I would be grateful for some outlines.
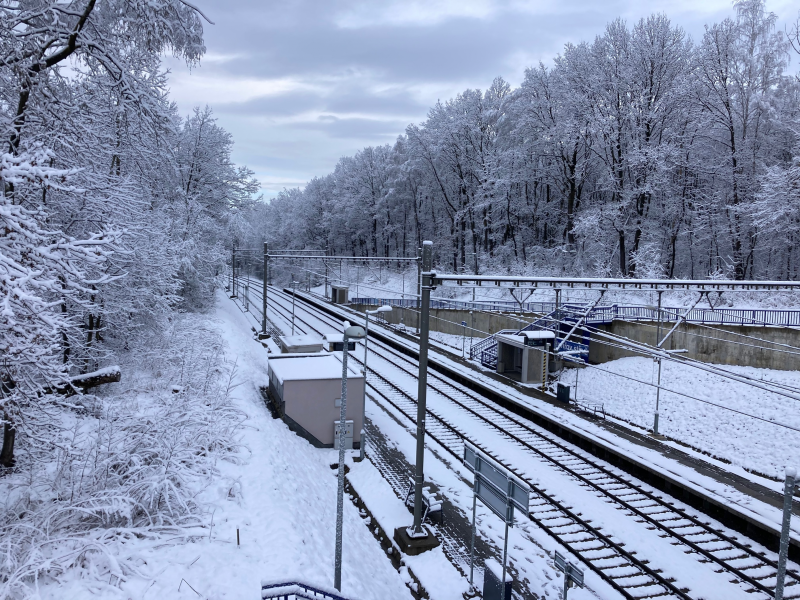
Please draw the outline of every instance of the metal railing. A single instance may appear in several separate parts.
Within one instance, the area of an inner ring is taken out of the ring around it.
[[[562,330],[564,326],[568,326],[578,320],[572,311],[555,310],[520,329],[505,329],[496,333],[515,335],[527,331],[539,331],[544,330],[553,331],[556,335],[555,340],[556,344],[561,342],[566,332]],[[482,365],[493,370],[497,368],[498,354],[497,334],[493,334],[470,347],[470,360],[479,359]],[[582,341],[568,340],[561,345],[561,351],[570,353],[573,358],[588,361],[589,343],[589,335],[586,330],[580,329]],[[588,318],[586,322],[594,322]]]
[[[319,600],[356,600],[341,595],[341,593],[334,589],[326,589],[321,586],[317,585],[312,586],[301,582],[272,582],[262,581],[262,591],[261,596],[262,600],[285,600],[306,599],[310,600],[314,599]]]
[[[695,308],[690,311],[685,320],[690,323],[717,325],[743,325],[800,327],[800,310],[756,309],[745,309],[725,308],[717,309]],[[460,301],[445,299],[431,298],[431,308],[459,310],[476,310],[488,312],[521,312],[548,314],[556,310],[556,304],[552,302],[525,302],[521,304],[510,301]],[[589,316],[589,322],[596,324],[610,323],[614,319],[652,321],[658,321],[658,310],[654,307],[642,305],[618,305],[597,306]],[[352,298],[350,304],[359,304],[372,306],[385,305],[404,308],[419,308],[419,300],[415,298],[407,299],[372,298]],[[675,321],[685,312],[686,308],[674,307],[662,307],[662,322]],[[581,311],[586,309],[586,305],[561,304],[561,309]]]

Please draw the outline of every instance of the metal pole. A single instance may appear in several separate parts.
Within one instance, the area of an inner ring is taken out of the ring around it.
[[[268,272],[268,247],[267,242],[264,242],[263,247],[263,272],[262,276],[263,280],[262,289],[262,336],[266,336],[267,330],[267,298],[268,288],[267,284]]]
[[[550,347],[550,343],[545,344],[542,362],[542,392],[546,392],[547,386],[547,379],[548,363]]]
[[[462,359],[466,358],[465,357],[465,350],[466,328],[466,321],[462,321]]]
[[[296,288],[296,282],[292,273],[292,335],[294,335],[295,329],[295,310]]]
[[[654,422],[653,431],[654,435],[658,435],[659,417],[660,391],[661,372],[662,362],[660,357],[657,359],[658,363],[658,373],[657,386],[656,409],[654,415]]]
[[[505,583],[506,575],[507,553],[508,534],[509,524],[506,519],[505,528],[503,560],[502,572],[501,587],[503,600],[505,600]]]
[[[563,600],[567,600],[568,588],[569,590],[570,584],[570,579],[569,574],[565,571],[564,576],[564,577]]]
[[[423,507],[422,498],[424,475],[424,448],[426,408],[427,378],[428,349],[429,341],[429,322],[432,258],[432,241],[424,241],[421,265],[422,270],[421,289],[421,300],[419,358],[418,393],[417,428],[416,462],[415,481],[415,496],[413,534],[422,535],[422,515]]]
[[[474,493],[473,498],[473,517],[472,521],[471,542],[470,567],[470,575],[469,580],[471,586],[473,583],[474,561],[475,544],[476,530],[476,508],[477,494]]]
[[[654,417],[653,434],[658,436],[659,416],[660,392],[661,368],[661,360],[659,357],[658,362],[658,379],[656,403],[656,407]],[[657,314],[658,312],[656,345],[660,343],[661,337],[661,333],[662,313],[661,309],[662,305],[662,297],[663,291],[659,290],[657,293],[658,301]]]
[[[470,336],[470,346],[472,347],[473,343],[474,327],[474,311],[470,311],[471,320],[470,329],[471,327]]]
[[[421,276],[422,268],[422,248],[418,248],[417,251],[417,296],[417,308],[420,309],[421,296],[422,274]],[[418,315],[416,328],[415,332],[418,336],[420,332],[420,321],[421,315]]]
[[[364,389],[363,403],[364,417],[364,422],[366,419],[366,397],[367,375],[367,349],[369,330],[369,313],[365,310],[366,322],[364,344],[364,352],[363,369],[364,381],[363,385]],[[361,439],[362,455],[365,442],[363,435]],[[346,346],[344,349],[347,350]]]
[[[659,290],[657,293],[658,295],[658,304],[657,313],[658,311],[657,331],[656,344],[658,344],[661,339],[661,326],[662,316],[661,312],[662,302],[662,296],[663,292]]]
[[[336,531],[334,588],[341,592],[342,545],[344,476],[346,417],[347,383],[347,359],[349,353],[347,349],[349,339],[346,328],[343,337],[344,342],[342,360],[342,382],[340,416],[338,438],[339,448],[337,498],[337,512]]]
[[[232,296],[236,298],[236,255],[235,246],[233,247],[232,270]]]
[[[783,600],[783,596],[789,545],[790,525],[791,519],[793,495],[795,486],[796,468],[788,467],[786,471],[784,495],[784,504],[777,573],[777,581],[775,595],[775,600]]]

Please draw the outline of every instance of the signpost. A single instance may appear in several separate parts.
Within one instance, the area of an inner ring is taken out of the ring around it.
[[[524,515],[528,515],[530,489],[521,481],[492,459],[468,443],[464,445],[464,462],[467,467],[475,475],[474,486],[472,541],[470,567],[470,584],[473,584],[474,553],[476,522],[475,516],[476,502],[478,498],[493,512],[504,521],[505,527],[502,574],[501,582],[505,582],[507,559],[508,527],[513,526],[514,514],[514,508],[520,510]]]
[[[558,551],[554,551],[554,560],[556,568],[564,573],[564,579],[563,600],[567,600],[567,595],[569,587],[575,586],[580,588],[584,588],[584,572],[571,563],[566,560]]]

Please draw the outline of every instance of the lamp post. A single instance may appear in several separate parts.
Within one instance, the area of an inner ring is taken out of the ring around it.
[[[347,372],[348,344],[350,339],[358,340],[367,337],[364,329],[358,326],[351,326],[349,322],[344,321],[342,365],[342,383],[340,415],[338,436],[339,452],[337,498],[337,514],[336,529],[334,587],[341,592],[342,546],[343,512],[344,471],[345,449],[346,417],[347,383]]]
[[[364,342],[364,357],[363,364],[364,386],[364,411],[365,413],[366,399],[366,389],[367,367],[367,351],[369,328],[369,316],[392,311],[392,307],[388,305],[383,305],[374,310],[365,310],[366,318],[366,324]],[[362,446],[362,456],[364,452],[363,447],[364,441],[363,437],[361,442]]]

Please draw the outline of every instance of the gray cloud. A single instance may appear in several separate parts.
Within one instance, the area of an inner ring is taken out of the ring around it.
[[[368,145],[392,143],[409,122],[421,122],[436,99],[446,100],[467,88],[486,88],[495,76],[503,76],[514,86],[522,80],[524,68],[541,60],[549,64],[566,42],[591,41],[617,15],[631,22],[661,10],[696,39],[702,36],[703,24],[718,21],[731,13],[730,0],[708,0],[702,4],[685,0],[613,0],[603,3],[586,0],[574,0],[555,5],[537,0],[363,0],[288,0],[267,3],[260,0],[231,0],[225,3],[200,0],[197,4],[216,24],[206,26],[207,57],[190,73],[174,60],[165,61],[172,70],[172,94],[185,114],[195,105],[211,104],[220,122],[237,140],[233,159],[257,172],[268,195],[331,171],[339,157]],[[790,19],[797,13],[788,0],[776,0],[767,7]]]

